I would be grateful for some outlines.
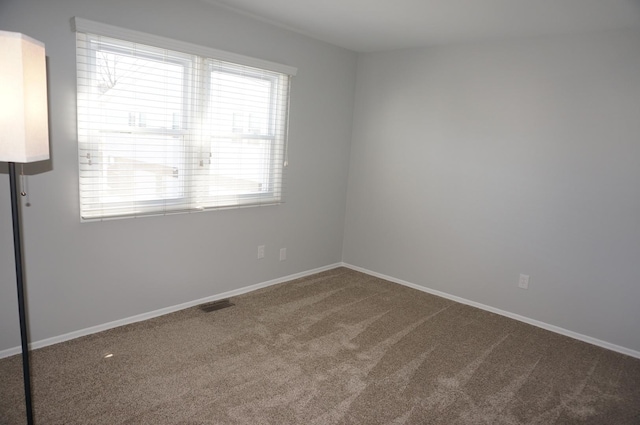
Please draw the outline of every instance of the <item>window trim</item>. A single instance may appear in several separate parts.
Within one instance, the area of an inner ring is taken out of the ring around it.
[[[160,49],[166,49],[203,58],[210,58],[215,61],[229,62],[237,65],[263,69],[271,72],[293,76],[297,74],[296,68],[264,60],[206,47],[159,36],[113,26],[80,18],[75,16],[72,20],[74,32],[106,37],[149,46]],[[80,217],[82,222],[109,220],[130,217],[137,217],[140,212],[144,216],[166,215],[183,212],[192,212],[197,210],[239,208],[256,205],[269,205],[281,203],[281,191],[277,197],[273,189],[259,196],[265,200],[256,204],[252,202],[247,203],[240,201],[245,195],[237,195],[239,203],[231,205],[213,205],[205,207],[193,207],[185,209],[171,209],[159,211],[147,210],[145,203],[139,205],[144,211],[109,214],[105,216]],[[285,156],[280,159],[281,164],[272,164],[272,167],[280,167],[279,178],[283,178],[283,169],[287,164],[287,139],[286,135],[287,126],[285,122],[284,130],[285,134],[281,153]],[[266,139],[273,139],[273,131],[278,124],[273,121],[275,117],[269,117],[269,135],[257,135],[253,137],[247,134],[239,134],[241,139],[251,138]],[[166,135],[166,130],[146,128],[127,128],[125,132],[143,134],[160,132]],[[118,51],[119,45],[109,46],[108,50]],[[284,107],[288,116],[289,99]],[[164,205],[174,204],[168,200],[163,200]],[[119,133],[118,128],[106,133]],[[176,205],[185,204],[178,200],[174,201]],[[149,206],[154,205],[157,201],[149,201]],[[192,191],[191,185],[189,182],[187,191]],[[290,78],[287,90],[290,94]],[[119,209],[115,203],[110,206]],[[93,72],[94,66],[87,72]],[[182,61],[175,57],[177,63]],[[192,196],[187,194],[186,200]],[[269,186],[276,187],[271,182]],[[253,200],[258,198],[253,194]],[[182,134],[184,130],[176,132]],[[184,113],[189,114],[185,109]]]

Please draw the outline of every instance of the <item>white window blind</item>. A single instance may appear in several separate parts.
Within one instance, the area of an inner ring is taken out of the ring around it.
[[[76,19],[77,45],[78,118],[80,199],[81,217],[85,220],[162,214],[280,203],[283,199],[290,75],[296,71],[280,65],[289,73],[247,65],[253,59],[95,23],[98,34],[90,32],[93,22]],[[260,65],[278,68],[277,64],[254,60]],[[237,59],[245,64],[229,62],[218,57]],[[161,47],[167,44],[183,48],[178,50]],[[139,43],[139,39],[150,40],[155,45]],[[121,37],[110,37],[111,32]]]

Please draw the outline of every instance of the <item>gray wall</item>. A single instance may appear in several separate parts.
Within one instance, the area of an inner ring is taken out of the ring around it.
[[[640,350],[640,109],[640,32],[610,32],[581,37],[555,37],[367,54],[359,56],[343,259],[347,263],[537,320],[635,350]],[[517,287],[519,272],[532,275],[528,292]]]
[[[23,208],[25,255],[32,342],[327,265],[341,261],[348,162],[357,57],[354,53],[194,0],[3,0],[0,4],[0,29],[22,32],[47,44],[52,161],[25,168],[28,174],[37,169],[50,171],[27,178],[30,206]],[[289,158],[286,204],[278,206],[81,224],[78,209],[78,177],[75,104],[75,37],[69,22],[75,16],[299,67],[292,89]],[[8,183],[5,163],[0,166],[0,351],[20,345],[18,327]],[[266,259],[256,261],[257,245],[267,245]],[[287,247],[287,261],[278,262],[278,248]]]

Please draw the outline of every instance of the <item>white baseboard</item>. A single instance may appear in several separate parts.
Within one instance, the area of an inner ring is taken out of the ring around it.
[[[29,349],[36,349],[133,323],[157,317],[205,303],[240,295],[263,288],[336,268],[341,266],[424,292],[494,313],[591,344],[640,359],[640,352],[559,327],[490,306],[402,280],[343,262],[337,263],[275,279],[207,297],[137,315],[41,340],[29,343]],[[0,359],[21,353],[21,348],[19,346],[0,351]]]
[[[640,352],[635,350],[624,347],[578,333],[553,325],[483,304],[443,292],[435,290],[409,282],[379,273],[343,262],[341,266],[405,286],[424,292],[494,313],[516,320],[562,335],[594,345],[640,359]]]
[[[29,343],[29,349],[31,350],[40,348],[85,336],[129,324],[150,319],[205,303],[236,296],[277,284],[333,269],[343,266],[341,262],[290,275],[226,292],[195,300],[145,313],[87,328],[57,336]],[[22,351],[20,346],[0,351],[0,359],[21,353]]]

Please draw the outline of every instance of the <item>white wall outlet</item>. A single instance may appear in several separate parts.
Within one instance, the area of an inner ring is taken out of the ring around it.
[[[526,289],[528,289],[529,281],[530,276],[528,275],[520,274],[519,280],[518,284],[519,288]]]
[[[287,255],[286,252],[286,248],[281,248],[280,251],[279,257],[280,261],[286,260]]]
[[[263,245],[259,245],[261,246],[258,246],[257,254],[257,258],[259,259],[263,259],[265,255],[265,246]]]

